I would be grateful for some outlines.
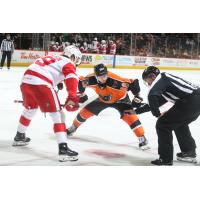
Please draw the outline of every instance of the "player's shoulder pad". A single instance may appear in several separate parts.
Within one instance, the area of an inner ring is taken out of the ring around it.
[[[112,72],[108,72],[108,77],[115,80],[122,82],[131,83],[130,80],[130,79],[125,78],[121,77],[116,74]]]
[[[95,74],[93,73],[89,74],[85,77],[87,78],[91,77],[95,77]]]
[[[95,74],[93,73],[91,74],[89,74],[85,76],[80,76],[79,79],[81,81],[86,80],[90,78],[95,77]]]

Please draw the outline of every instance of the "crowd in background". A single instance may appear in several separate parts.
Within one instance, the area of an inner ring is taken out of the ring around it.
[[[125,55],[148,56],[166,57],[183,58],[192,58],[199,59],[200,52],[199,41],[200,40],[199,36],[200,34],[194,33],[132,33],[134,34],[128,33],[52,33],[54,34],[49,34],[50,36],[48,43],[48,49],[45,50],[56,51],[63,51],[64,48],[69,45],[74,45],[80,48],[83,53],[90,53],[113,54]],[[15,45],[15,49],[44,50],[44,43],[43,44],[44,38],[43,33],[37,34],[37,47],[34,45],[35,41],[33,38],[36,34],[28,33],[18,33],[16,34],[11,34],[11,37]],[[5,34],[1,33],[0,36],[0,42],[5,38]]]
[[[62,35],[56,34],[52,34],[51,43],[49,47],[49,50],[54,51],[62,51],[64,47],[68,46],[69,45],[74,45],[80,48],[81,52],[86,53],[90,53],[111,54],[126,54],[126,52],[121,52],[122,46],[122,41],[121,34],[93,34],[89,33],[91,34],[60,34]],[[129,52],[129,48],[127,52],[128,54]]]
[[[163,34],[133,34],[133,36],[132,40],[137,42],[136,43],[135,45],[132,49],[132,50],[131,54],[135,55],[144,56],[151,56],[164,57],[185,58],[200,58],[199,55],[200,54],[199,47],[199,34],[195,34],[173,33],[167,34],[161,33]]]

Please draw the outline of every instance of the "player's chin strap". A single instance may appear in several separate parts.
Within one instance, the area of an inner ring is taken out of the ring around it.
[[[78,64],[74,62],[76,67],[78,67],[81,63],[81,62]],[[67,58],[70,59],[70,57],[66,55],[62,55],[62,56]],[[74,57],[75,57],[75,56],[74,55]]]
[[[70,59],[70,57],[66,55],[62,55],[62,56]]]

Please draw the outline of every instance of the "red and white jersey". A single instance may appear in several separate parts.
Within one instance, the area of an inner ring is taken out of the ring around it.
[[[76,68],[73,62],[69,59],[63,56],[49,55],[48,55],[41,58],[37,59],[34,63],[29,66],[24,75],[21,82],[34,85],[48,85],[49,87],[53,87],[57,86],[58,83],[62,82],[62,81],[70,78],[74,78],[78,80],[78,78],[76,74]]]
[[[55,45],[50,45],[49,47],[49,51],[55,51],[54,46]]]
[[[115,54],[116,52],[116,44],[114,43],[112,44],[110,44],[109,48],[110,52],[108,53],[112,54]]]
[[[82,46],[81,45],[80,50],[82,53],[87,53],[88,51],[88,47],[86,46]]]
[[[60,45],[58,49],[59,52],[63,52],[64,50],[64,46],[62,45]]]
[[[92,41],[92,45],[91,49],[93,53],[98,53],[99,51],[99,45],[100,45],[98,41]]]
[[[99,49],[101,54],[106,54],[107,49],[107,45],[105,44],[101,44]]]

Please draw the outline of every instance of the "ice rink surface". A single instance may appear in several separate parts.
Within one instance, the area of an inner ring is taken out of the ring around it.
[[[139,150],[138,145],[138,140],[126,124],[121,120],[117,111],[113,109],[106,109],[97,117],[91,118],[81,126],[72,138],[68,139],[68,143],[70,148],[79,152],[79,160],[76,162],[68,162],[62,163],[58,162],[58,152],[56,139],[52,129],[52,122],[49,116],[42,114],[39,109],[27,132],[27,136],[31,138],[31,142],[28,146],[22,147],[12,147],[13,139],[16,133],[19,118],[23,109],[22,105],[12,102],[15,100],[21,100],[21,95],[19,86],[21,81],[22,76],[26,68],[12,68],[9,72],[5,67],[0,73],[0,156],[0,165],[9,166],[47,166],[51,165],[56,166],[66,166],[70,165],[79,166],[139,166],[149,166],[151,160],[158,158],[157,151],[157,137],[155,129],[156,118],[149,113],[145,113],[138,116],[144,127],[151,149],[146,151]],[[141,93],[146,102],[146,97],[148,89],[141,80],[142,70],[128,69],[109,69],[122,77],[132,78],[136,78],[140,79]],[[168,72],[179,76],[199,85],[200,85],[200,71],[173,71]],[[200,159],[200,118],[190,125],[192,134],[196,141],[197,146],[198,162]],[[66,117],[66,126],[70,126],[78,111],[71,113],[65,111]],[[85,75],[94,71],[91,69],[83,69],[79,68],[77,71],[78,75]],[[90,88],[85,91],[89,97],[89,101],[96,97],[95,93]],[[64,89],[58,93],[62,103],[64,103],[67,94]],[[196,165],[176,161],[175,155],[174,158],[174,165],[183,166],[187,166]],[[175,136],[174,138],[174,154],[180,151]]]

